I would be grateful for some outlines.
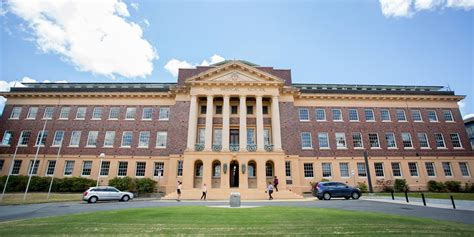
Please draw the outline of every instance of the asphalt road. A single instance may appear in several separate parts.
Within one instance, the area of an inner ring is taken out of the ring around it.
[[[327,201],[316,201],[312,200],[298,201],[243,201],[242,206],[289,206],[313,208],[330,208],[357,211],[366,211],[427,218],[465,223],[470,224],[474,224],[474,211],[455,210],[427,207],[377,202],[366,200],[333,200]],[[109,210],[115,210],[133,208],[159,207],[178,206],[213,206],[228,205],[228,202],[220,201],[182,201],[182,202],[158,200],[134,200],[129,202],[105,202],[94,204],[89,204],[82,202],[72,202],[54,203],[36,204],[20,205],[0,206],[0,222],[25,219],[91,212]]]

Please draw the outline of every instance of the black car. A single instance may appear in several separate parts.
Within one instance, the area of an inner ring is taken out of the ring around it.
[[[333,197],[343,197],[347,199],[353,198],[354,199],[359,199],[361,195],[361,191],[357,188],[351,187],[344,183],[336,182],[321,182],[319,183],[318,183],[313,191],[313,195],[317,197],[320,200],[324,199],[325,200],[329,200]]]

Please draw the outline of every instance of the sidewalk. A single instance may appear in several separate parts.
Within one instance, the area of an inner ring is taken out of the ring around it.
[[[395,197],[395,200],[392,200],[391,196],[362,196],[361,199],[364,200],[382,202],[401,204],[423,206],[423,202],[421,198],[415,198],[409,197],[409,203],[407,203],[405,197]],[[431,207],[447,209],[453,209],[453,207],[450,199],[430,199],[426,198],[426,206]],[[463,210],[474,211],[474,201],[462,200],[455,200],[456,210]]]

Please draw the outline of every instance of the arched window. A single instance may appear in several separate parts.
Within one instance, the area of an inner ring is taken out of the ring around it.
[[[212,165],[212,176],[215,177],[220,177],[221,175],[221,165],[219,161],[214,161]]]
[[[203,165],[202,161],[199,160],[195,162],[195,176],[198,177],[202,177],[203,171]]]
[[[256,177],[256,163],[253,161],[249,161],[248,166],[248,177]]]
[[[273,162],[271,161],[267,161],[266,164],[266,176],[269,177],[273,177],[274,175],[274,171],[273,173],[274,167]]]

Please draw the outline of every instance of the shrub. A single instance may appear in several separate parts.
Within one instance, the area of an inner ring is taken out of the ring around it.
[[[90,187],[95,186],[96,182],[95,180],[77,177],[72,178],[55,178],[53,182],[52,191],[55,192],[82,192],[86,190]],[[34,192],[47,192],[51,181],[51,177],[44,177],[32,176],[29,188],[29,191]],[[28,180],[28,176],[10,176],[7,191],[12,192],[21,192],[25,191],[27,184]],[[2,176],[0,179],[0,188],[4,189],[3,188],[6,180],[6,176]]]
[[[357,188],[359,188],[361,192],[366,193],[368,192],[368,187],[365,183],[361,182],[358,182],[357,184]]]
[[[117,177],[110,180],[109,181],[109,186],[113,186],[122,191],[126,191],[135,192],[137,191],[137,187],[136,180],[131,178],[127,176],[122,178]]]
[[[393,186],[395,192],[404,192],[409,190],[409,187],[405,179],[395,179],[394,186],[394,188]]]
[[[156,181],[153,180],[149,178],[139,178],[141,179],[136,179],[136,183],[137,187],[139,193],[153,193],[155,190],[156,185]]]
[[[474,183],[470,184],[469,183],[465,183],[465,190],[463,191],[470,193],[474,193]]]
[[[323,178],[322,178],[320,182],[329,182],[331,180]]]
[[[390,192],[394,191],[392,181],[393,180],[389,180],[379,179],[377,180],[376,181],[376,185],[384,192]]]
[[[428,191],[433,192],[446,192],[447,190],[445,184],[441,182],[433,181],[435,180],[431,180],[427,182],[428,187]]]
[[[459,181],[447,181],[443,184],[445,184],[447,189],[451,192],[460,192],[461,190],[461,182]]]

